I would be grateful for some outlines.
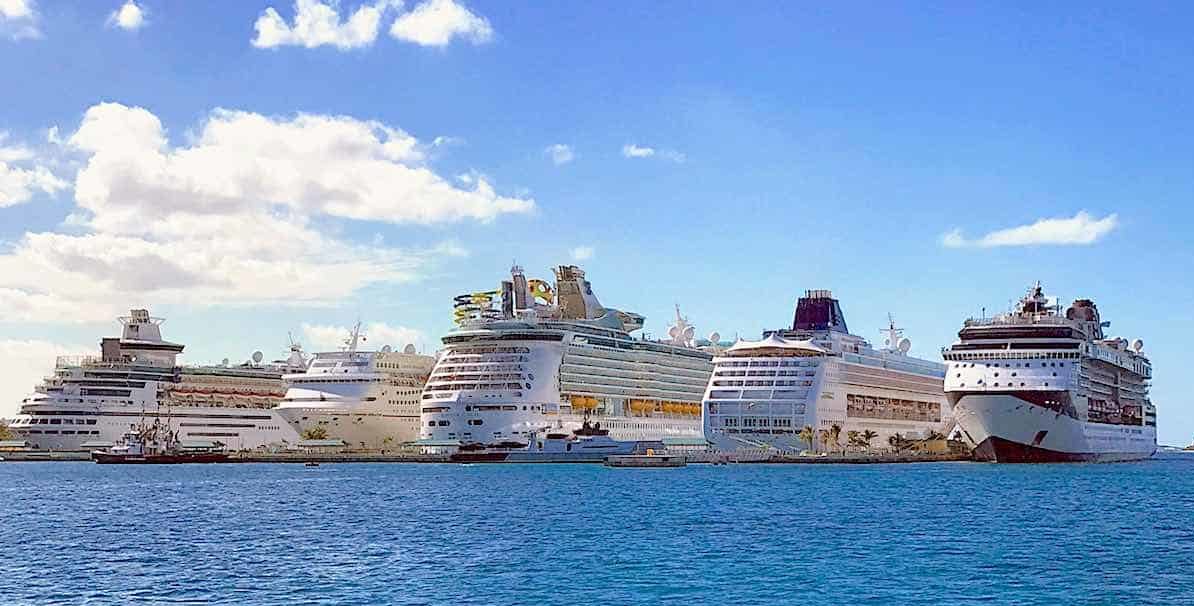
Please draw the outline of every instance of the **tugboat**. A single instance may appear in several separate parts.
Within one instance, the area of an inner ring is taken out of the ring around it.
[[[542,437],[537,433],[531,433],[529,445],[516,444],[501,444],[491,447],[480,445],[466,445],[450,457],[450,462],[469,463],[487,462],[550,463],[602,463],[608,455],[642,454],[653,449],[663,449],[664,445],[658,441],[618,441],[609,437],[609,431],[602,428],[600,422],[591,424],[586,419],[580,428],[569,434],[558,432],[547,432]]]
[[[146,426],[142,422],[137,428],[124,433],[118,444],[106,450],[97,450],[92,452],[92,459],[99,464],[169,464],[192,463],[214,463],[227,462],[230,457],[217,442],[216,447],[183,448],[178,439],[178,433],[155,420],[153,426]]]

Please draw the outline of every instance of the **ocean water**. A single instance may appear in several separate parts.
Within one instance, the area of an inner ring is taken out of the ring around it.
[[[1003,466],[970,463],[864,466],[696,466],[675,470],[617,470],[585,465],[508,465],[326,464],[315,469],[292,465],[99,466],[87,463],[0,463],[0,604],[468,604],[589,605],[644,604],[1194,604],[1194,456],[1174,455],[1136,464]]]

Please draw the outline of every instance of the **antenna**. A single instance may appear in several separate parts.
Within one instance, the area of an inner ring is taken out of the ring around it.
[[[346,350],[348,353],[355,353],[359,342],[365,340],[361,333],[361,323],[359,319],[358,320],[352,329],[348,338],[344,341]]]

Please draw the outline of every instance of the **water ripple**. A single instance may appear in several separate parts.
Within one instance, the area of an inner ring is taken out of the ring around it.
[[[679,470],[613,470],[588,466],[327,465],[316,469],[290,465],[115,467],[62,463],[0,464],[0,601],[6,604],[629,604],[933,603],[976,604],[1180,604],[1194,599],[1194,457],[1175,457],[1128,465],[1001,466],[960,464],[889,466],[700,466]]]

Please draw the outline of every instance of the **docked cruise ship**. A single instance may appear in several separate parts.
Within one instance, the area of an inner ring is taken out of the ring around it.
[[[10,429],[36,449],[81,450],[110,446],[129,430],[143,423],[158,421],[177,431],[181,440],[224,444],[228,449],[249,449],[298,442],[299,434],[272,409],[285,393],[281,366],[259,367],[252,363],[239,366],[180,366],[176,360],[185,345],[162,340],[160,328],[163,319],[151,317],[147,310],[132,310],[129,316],[121,317],[122,337],[101,339],[101,356],[59,357],[54,372],[23,403]],[[301,350],[296,361],[292,352],[291,363],[301,363]],[[260,355],[255,353],[254,362],[260,362]]]
[[[890,320],[886,348],[874,349],[864,338],[850,334],[838,300],[827,290],[811,290],[798,300],[792,328],[765,332],[759,341],[739,341],[714,357],[715,368],[704,396],[703,425],[706,438],[720,450],[762,449],[836,451],[846,448],[887,447],[889,438],[898,434],[907,440],[947,433],[953,424],[950,407],[943,391],[944,364],[908,356],[911,343]],[[813,429],[801,436],[804,427]]]
[[[1111,324],[1102,320],[1093,301],[1079,298],[1062,314],[1061,307],[1045,296],[1039,282],[1020,300],[1014,311],[994,317],[966,320],[959,334],[959,340],[942,352],[949,367],[945,391],[955,407],[958,426],[975,445],[978,458],[1000,462],[1123,461],[1152,457],[1156,450],[1156,411],[1148,397],[1151,363],[1143,353],[1143,341],[1104,337],[1103,329]]]
[[[459,295],[455,300],[456,328],[443,338],[444,347],[422,395],[420,442],[429,450],[447,450],[464,445],[514,448],[527,445],[533,433],[547,429],[576,430],[587,420],[609,430],[611,439],[701,443],[700,400],[712,369],[711,354],[695,346],[692,327],[683,322],[671,328],[669,340],[657,341],[631,336],[645,324],[641,315],[603,307],[580,267],[562,265],[555,270],[555,284],[527,277],[517,265],[500,289]]]
[[[351,447],[382,449],[415,441],[419,437],[420,395],[435,361],[433,356],[416,354],[414,345],[408,345],[399,353],[386,346],[375,352],[357,349],[362,339],[359,322],[346,340],[342,351],[316,353],[305,372],[285,375],[289,388],[276,411],[306,438],[340,440]]]

